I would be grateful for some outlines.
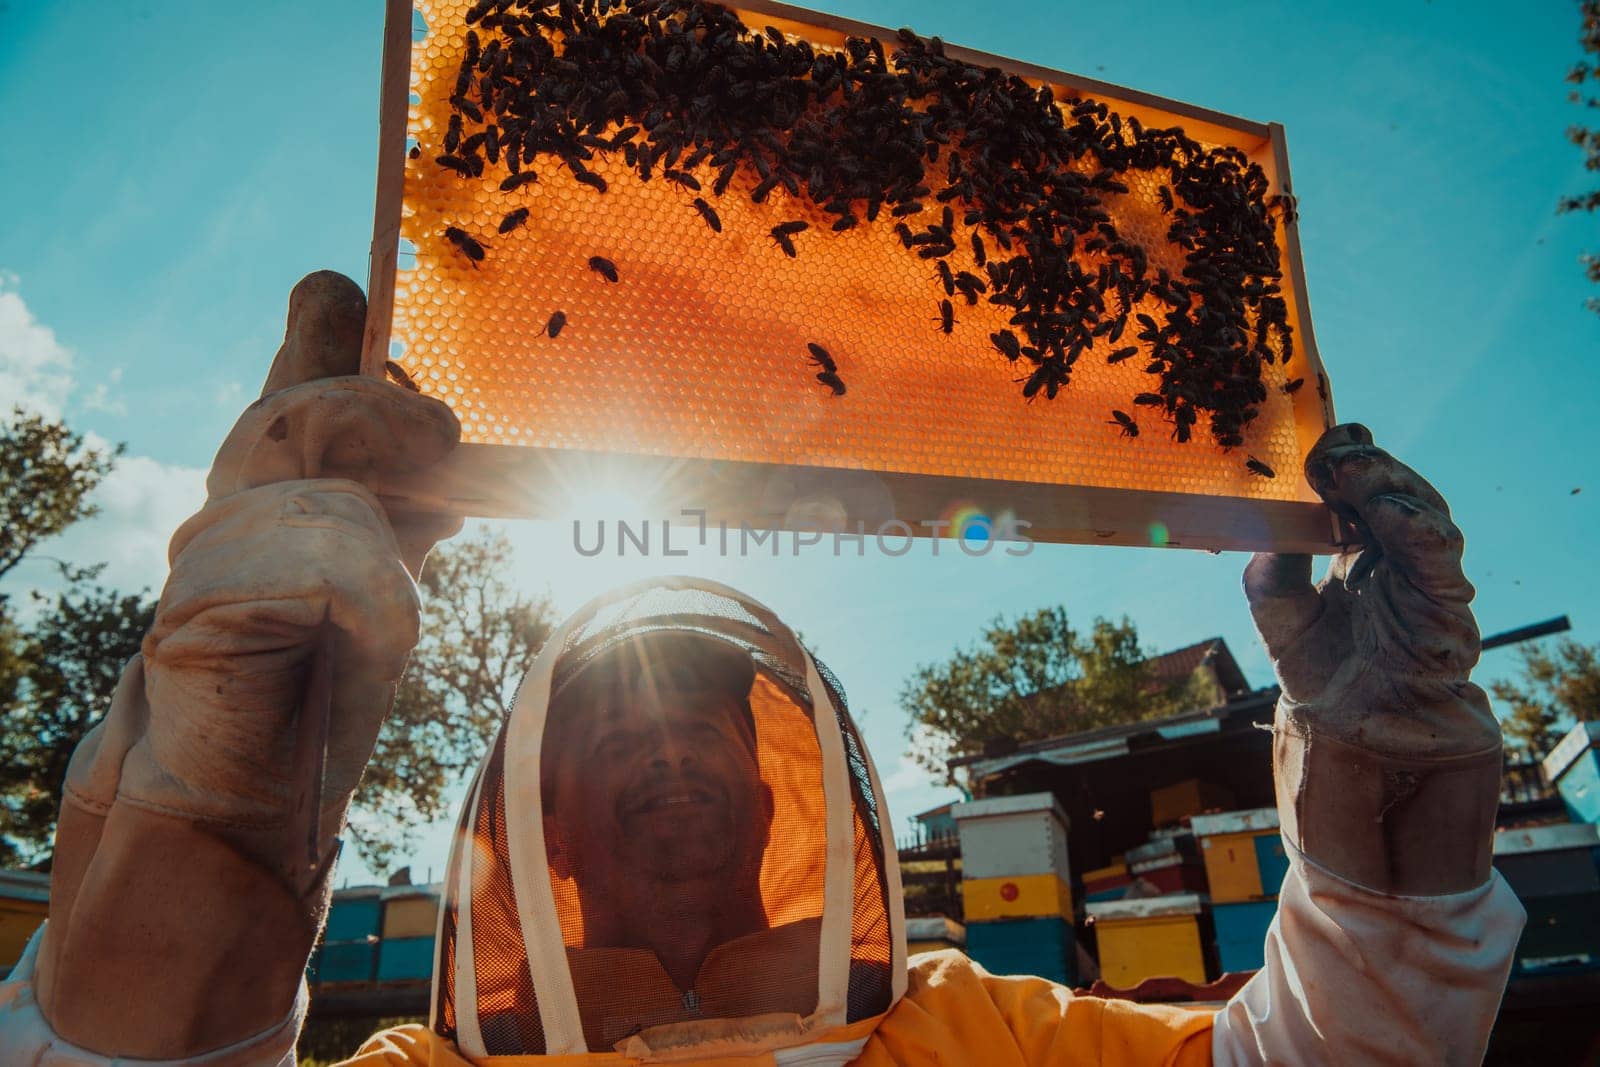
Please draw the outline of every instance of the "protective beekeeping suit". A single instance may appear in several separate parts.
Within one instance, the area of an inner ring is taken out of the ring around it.
[[[1523,916],[1488,861],[1499,782],[1500,735],[1481,692],[1465,680],[1478,649],[1456,531],[1438,494],[1352,426],[1329,431],[1307,464],[1314,487],[1364,533],[1369,549],[1339,558],[1319,589],[1304,557],[1256,557],[1245,587],[1284,687],[1274,737],[1279,806],[1291,862],[1261,972],[1218,1013],[1077,997],[1040,978],[992,976],[954,951],[907,958],[890,819],[840,686],[770,609],[730,589],[689,578],[646,582],[602,596],[575,613],[546,645],[472,783],[445,883],[429,1022],[374,1035],[354,1063],[435,1065],[520,1062],[817,1064],[1474,1063],[1482,1056]],[[364,485],[423,473],[455,444],[458,428],[443,405],[381,382],[352,379],[365,305],[351,282],[314,274],[292,296],[288,336],[264,391],[219,452],[206,507],[178,532],[156,623],[106,716],[73,759],[58,836],[50,919],[0,993],[0,1061],[9,1064],[288,1064],[307,1001],[301,973],[326,907],[329,867],[344,813],[417,630],[414,572],[449,521],[391,511]],[[318,748],[316,647],[332,640],[327,757]],[[319,769],[327,776],[316,822],[306,813]]]

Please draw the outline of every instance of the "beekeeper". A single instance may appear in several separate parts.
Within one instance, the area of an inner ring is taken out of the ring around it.
[[[954,951],[907,958],[898,871],[880,783],[835,681],[770,610],[731,589],[687,578],[640,583],[591,601],[551,636],[472,783],[445,882],[429,1022],[375,1034],[353,1063],[451,1065],[566,1055],[568,1063],[917,1064],[1477,1063],[1484,1052],[1524,913],[1489,863],[1502,743],[1482,692],[1466,679],[1480,649],[1456,530],[1437,492],[1350,424],[1327,432],[1306,463],[1313,487],[1365,534],[1367,549],[1335,558],[1327,581],[1313,587],[1308,557],[1259,555],[1246,567],[1245,590],[1283,686],[1273,739],[1279,810],[1291,860],[1259,973],[1217,1013],[1081,997],[1039,978],[993,976]],[[178,530],[155,623],[99,725],[72,759],[56,842],[50,918],[0,992],[0,1060],[7,1064],[289,1064],[308,1001],[302,972],[325,913],[343,817],[418,630],[415,576],[429,547],[458,525],[439,516],[388,511],[367,486],[424,473],[456,444],[459,426],[442,402],[356,375],[365,301],[351,281],[325,272],[305,279],[291,297],[287,336],[262,392],[225,441],[209,477],[207,505]],[[306,679],[317,643],[332,640],[331,709],[319,823],[305,814],[323,751]]]

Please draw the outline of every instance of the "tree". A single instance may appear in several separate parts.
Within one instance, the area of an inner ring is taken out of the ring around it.
[[[1073,630],[1062,607],[1041,610],[1008,623],[998,617],[988,625],[975,648],[958,651],[944,663],[920,667],[903,686],[898,700],[908,716],[907,732],[916,762],[954,784],[946,766],[950,757],[980,753],[996,743],[1024,742],[1109,725],[1162,717],[1211,703],[1215,695],[1198,677],[1170,683],[1157,679],[1139,643],[1135,625],[1126,618],[1116,623],[1097,617],[1087,634]]]
[[[1582,87],[1589,81],[1600,79],[1600,63],[1584,60],[1574,65],[1567,75],[1567,81],[1575,87],[1568,94],[1569,101],[1591,109],[1600,107],[1600,97],[1588,95]],[[1579,5],[1581,23],[1580,44],[1587,55],[1600,57],[1600,0],[1581,0]],[[1600,172],[1600,132],[1575,123],[1566,130],[1569,140],[1584,151],[1586,170]],[[1592,212],[1600,207],[1600,187],[1579,195],[1563,197],[1558,206],[1558,212],[1565,213],[1577,211]],[[1590,254],[1580,257],[1590,281],[1600,283],[1600,256]],[[1592,298],[1586,302],[1590,310],[1600,313],[1600,298]]]
[[[1509,706],[1509,712],[1501,720],[1508,745],[1534,758],[1543,758],[1559,739],[1568,725],[1600,718],[1600,646],[1587,646],[1566,638],[1555,646],[1554,653],[1542,646],[1523,646],[1519,650],[1522,661],[1520,679],[1495,681],[1490,687],[1495,697]]]
[[[0,865],[43,862],[49,858],[67,765],[79,741],[105,713],[124,665],[133,657],[153,620],[156,601],[142,594],[126,595],[81,580],[53,599],[36,597],[46,608],[25,630],[8,620],[0,620],[0,697],[6,698],[0,714]]]
[[[439,547],[430,557],[421,580],[423,599],[421,636],[358,791],[350,818],[351,837],[370,868],[385,870],[399,852],[414,842],[416,829],[450,813],[445,808],[450,787],[464,781],[481,758],[501,721],[508,715],[519,683],[555,626],[554,612],[547,597],[530,598],[516,591],[505,578],[512,561],[512,548],[503,534],[484,531],[473,538]]]
[[[111,469],[124,448],[121,444],[109,449],[84,448],[83,439],[63,424],[16,407],[8,421],[0,425],[0,545],[0,579],[16,566],[35,545],[79,520],[96,514],[99,507],[89,502],[89,495]]]

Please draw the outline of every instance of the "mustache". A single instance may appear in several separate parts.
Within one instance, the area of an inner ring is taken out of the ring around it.
[[[624,790],[618,799],[617,810],[618,819],[636,814],[654,807],[664,801],[682,795],[697,803],[728,802],[728,790],[719,780],[700,771],[683,770],[665,772],[645,777],[636,784]]]

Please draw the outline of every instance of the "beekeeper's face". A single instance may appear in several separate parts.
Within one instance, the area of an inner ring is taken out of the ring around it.
[[[758,877],[773,810],[771,790],[760,780],[750,713],[742,701],[723,691],[643,691],[636,689],[577,714],[555,732],[559,748],[545,764],[555,775],[554,840],[547,843],[560,873],[574,877],[585,897],[639,882],[677,884],[712,879],[726,891]]]

